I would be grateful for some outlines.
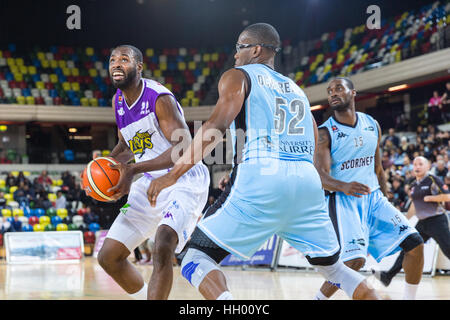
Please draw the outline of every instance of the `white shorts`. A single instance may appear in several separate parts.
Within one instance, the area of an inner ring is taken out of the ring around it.
[[[108,232],[107,237],[120,242],[126,246],[130,252],[140,245],[146,238],[154,242],[157,229],[161,225],[166,225],[172,228],[178,234],[178,243],[175,253],[181,252],[194,229],[198,220],[207,201],[210,180],[208,169],[202,164],[197,164],[179,179],[176,184],[161,191],[157,199],[155,207],[151,207],[147,195],[147,191],[153,178],[146,175],[133,182],[128,197],[127,204],[124,205]]]

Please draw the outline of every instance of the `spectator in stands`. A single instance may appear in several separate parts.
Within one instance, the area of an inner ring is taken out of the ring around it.
[[[36,194],[36,198],[35,205],[36,208],[42,208],[45,210],[46,210],[53,206],[51,202],[49,201],[48,197],[48,193],[45,191],[40,191],[40,192]]]
[[[442,98],[439,94],[439,92],[435,90],[434,92],[433,90],[433,95],[430,99],[428,105],[428,119],[430,124],[437,124],[441,123],[441,111],[443,106],[442,103]]]
[[[18,215],[14,215],[14,219],[12,223],[11,224],[11,231],[14,232],[21,232],[22,230],[22,223],[19,219],[19,217]]]
[[[8,159],[6,155],[4,150],[2,149],[0,149],[0,163],[3,164],[11,164],[12,162],[12,161]]]
[[[68,189],[73,189],[75,186],[75,177],[71,175],[69,171],[66,171],[61,174],[61,178],[63,182],[63,186],[66,186],[70,188]]]
[[[406,194],[404,190],[403,182],[401,178],[395,177],[393,180],[391,189],[393,196],[393,202],[395,206],[401,207],[405,201],[406,199]]]
[[[5,183],[7,187],[16,186],[17,186],[17,179],[13,176],[11,172],[8,172],[7,176],[5,180]]]
[[[6,203],[7,201],[4,197],[4,192],[0,191],[0,210],[5,208],[6,207]]]
[[[388,151],[383,151],[382,161],[382,165],[384,170],[389,169],[393,164],[393,162],[390,157]]]
[[[442,156],[442,159],[439,159],[434,167],[432,168],[431,173],[432,174],[438,177],[443,181],[447,175],[448,171]]]
[[[388,131],[388,135],[384,140],[382,145],[385,146],[387,141],[391,141],[392,143],[395,147],[399,147],[400,140],[399,139],[395,134],[395,130],[394,128],[390,128]]]
[[[86,225],[89,226],[89,224],[93,223],[94,222],[98,223],[99,219],[98,214],[97,216],[93,210],[92,210],[91,206],[87,206],[86,208],[86,212],[83,216],[83,220]]]
[[[37,179],[38,179],[38,183],[40,183],[44,188],[44,189],[48,190],[50,186],[51,186],[53,182],[51,178],[48,176],[48,172],[45,170],[43,170],[41,174]]]
[[[445,117],[446,122],[448,118],[449,120],[448,114],[450,111],[450,81],[446,83],[446,86],[445,91],[442,97],[442,110]]]
[[[406,176],[406,172],[409,171],[413,170],[413,166],[410,159],[408,155],[404,155],[403,160],[403,166],[401,172],[402,170],[402,176]]]
[[[426,139],[427,135],[427,134],[424,130],[423,126],[419,125],[418,125],[416,129],[416,137],[419,137],[421,140],[422,141]]]
[[[30,185],[31,184],[29,179],[25,177],[24,173],[22,172],[24,171],[20,171],[17,178],[16,179],[18,185],[20,185],[21,182],[23,182],[27,185]]]
[[[29,203],[32,199],[29,187],[24,181],[20,181],[18,189],[13,193],[13,199],[17,202],[22,206],[28,207]]]
[[[67,207],[67,202],[66,198],[61,190],[58,190],[57,193],[57,197],[55,205],[56,209],[65,208]]]
[[[403,136],[402,136],[400,140],[400,148],[402,152],[402,153],[406,153],[408,149],[409,144],[408,139],[407,137]]]

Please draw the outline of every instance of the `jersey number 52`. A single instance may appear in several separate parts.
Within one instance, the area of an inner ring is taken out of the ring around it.
[[[304,135],[305,127],[298,127],[298,124],[304,119],[305,115],[305,106],[304,102],[298,99],[293,100],[288,104],[287,100],[278,96],[276,99],[274,117],[274,125],[276,134],[284,134],[286,127],[286,120],[287,110],[294,116],[287,125],[288,129],[287,135]]]

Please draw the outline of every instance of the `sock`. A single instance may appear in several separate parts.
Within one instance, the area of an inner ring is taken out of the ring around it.
[[[148,285],[144,283],[144,286],[138,291],[132,294],[129,294],[130,297],[135,300],[147,300],[148,290]]]
[[[330,298],[326,297],[319,289],[319,291],[316,295],[314,299],[315,300],[327,300]]]
[[[222,293],[216,300],[233,300],[232,294],[228,291],[226,291]]]
[[[404,291],[404,295],[403,300],[415,300],[416,298],[416,293],[419,285],[417,284],[410,284],[406,282],[405,281]]]

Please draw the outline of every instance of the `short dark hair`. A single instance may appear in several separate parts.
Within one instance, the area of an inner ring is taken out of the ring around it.
[[[135,46],[129,45],[120,45],[116,47],[111,51],[113,51],[119,48],[127,48],[132,50],[134,59],[138,62],[141,63],[143,62],[143,55],[141,51],[137,48]]]
[[[272,25],[265,23],[256,23],[246,27],[243,31],[247,33],[259,43],[273,46],[275,48],[280,48],[281,44],[280,36],[277,31]]]
[[[340,80],[344,81],[349,89],[354,90],[355,87],[354,86],[353,82],[347,77],[337,77],[334,79],[332,80]]]

